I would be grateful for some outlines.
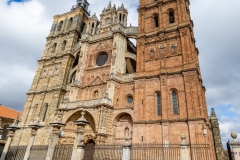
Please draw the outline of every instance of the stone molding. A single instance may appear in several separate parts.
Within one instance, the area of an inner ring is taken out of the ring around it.
[[[104,98],[91,100],[81,101],[71,102],[61,103],[59,107],[59,110],[72,110],[82,107],[88,107],[86,108],[93,107],[103,105],[110,106],[108,107],[113,108],[112,104],[112,100],[111,100],[108,98],[102,97]]]
[[[163,123],[167,123],[182,122],[197,121],[202,121],[207,122],[207,119],[205,118],[187,118],[185,119],[176,119],[170,120],[164,119],[160,120],[156,120],[142,121],[138,121],[132,122],[135,124],[152,124]]]

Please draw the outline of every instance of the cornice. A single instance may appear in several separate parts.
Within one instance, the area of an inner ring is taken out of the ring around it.
[[[199,121],[204,121],[206,123],[209,121],[205,118],[186,118],[184,119],[174,119],[170,120],[166,119],[156,120],[140,121],[134,121],[133,124],[156,124],[169,123],[184,122]]]
[[[52,61],[54,59],[58,59],[62,58],[66,56],[70,57],[74,59],[75,58],[73,54],[70,52],[63,54],[51,57],[47,58],[43,58],[37,61],[40,63],[43,62]]]
[[[57,91],[66,92],[66,89],[64,88],[60,88],[56,87],[58,88],[53,88],[44,90],[36,91],[31,91],[25,94],[29,95],[33,95],[45,93],[48,93]]]
[[[166,28],[166,29],[155,31],[148,33],[143,33],[137,36],[137,39],[140,39],[145,38],[143,39],[149,38],[160,35],[161,34],[167,34],[173,32],[180,32],[181,29],[187,28],[191,28],[191,24],[187,23],[189,24],[179,24],[177,27],[177,24],[174,28],[174,26]],[[160,40],[159,42],[166,40],[172,39],[178,37],[180,37],[180,35],[173,37],[169,37],[168,39]],[[154,41],[157,42],[159,41]]]
[[[159,1],[149,5],[141,6],[137,9],[138,11],[144,9],[144,10],[149,9],[156,7],[160,5],[164,5],[172,2],[176,2],[178,0],[164,0],[166,1],[160,0],[162,1]]]
[[[79,34],[80,34],[78,31],[74,29],[75,30],[69,30],[64,32],[60,32],[55,35],[54,33],[52,36],[50,32],[50,35],[47,37],[46,38],[47,40],[51,40],[57,38],[65,36],[72,33]]]
[[[160,76],[169,76],[177,74],[183,74],[185,72],[193,71],[197,71],[198,75],[199,73],[199,72],[198,68],[192,68],[188,69],[184,69],[180,71],[173,72],[169,72],[161,73],[153,75],[145,76],[141,76],[137,77],[137,76],[132,79],[136,80],[147,79],[156,78]]]

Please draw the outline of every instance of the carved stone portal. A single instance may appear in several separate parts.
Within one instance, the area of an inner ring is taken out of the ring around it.
[[[64,127],[63,128],[63,136],[59,139],[59,143],[62,144],[74,144],[75,134],[77,127],[73,122],[74,121],[76,121],[80,116],[81,118],[81,111],[77,111],[71,117],[70,116],[66,122],[66,126]],[[85,128],[84,139],[85,143],[90,140],[89,139],[89,138],[93,140],[94,140],[96,136],[95,135],[95,122],[91,114],[87,112],[86,112],[85,116],[86,120],[91,124],[85,126]]]

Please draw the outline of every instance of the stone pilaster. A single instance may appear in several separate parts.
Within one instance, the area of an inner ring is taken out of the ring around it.
[[[49,124],[53,127],[52,132],[52,134],[48,149],[48,151],[47,155],[46,160],[52,160],[54,152],[55,147],[58,143],[60,135],[60,129],[64,126],[66,125],[60,121],[62,121],[62,113],[59,113],[58,116],[58,120],[52,123]]]
[[[84,142],[84,138],[83,135],[85,130],[85,126],[90,123],[84,118],[85,113],[84,109],[81,114],[82,114],[82,117],[80,118],[76,121],[74,121],[74,124],[77,125],[77,129],[76,131],[74,145],[73,149],[72,156],[71,160],[82,160],[84,155],[84,150],[85,146],[83,142]]]
[[[129,138],[126,138],[126,141],[123,145],[123,150],[122,155],[123,153],[122,157],[122,160],[130,160],[131,152],[131,143],[129,142]]]
[[[28,160],[29,156],[30,156],[30,152],[34,142],[35,138],[37,134],[38,129],[42,128],[41,124],[40,126],[39,123],[39,117],[33,122],[35,123],[28,126],[31,128],[31,136],[26,150],[25,155],[23,160]]]
[[[5,160],[5,158],[7,154],[13,138],[17,129],[18,130],[21,128],[19,128],[17,123],[18,121],[18,115],[15,119],[13,124],[7,128],[9,131],[8,138],[4,148],[3,152],[1,156],[1,159],[0,160]]]
[[[189,147],[189,143],[188,145],[185,140],[186,140],[186,135],[185,134],[181,134],[181,137],[182,141],[180,145],[180,148],[181,160],[191,160]]]
[[[240,160],[240,142],[238,142],[236,138],[237,138],[237,134],[234,132],[232,132],[231,135],[232,139],[233,137],[233,142],[230,143],[231,147],[232,145],[232,150],[234,154],[234,159],[236,160]]]

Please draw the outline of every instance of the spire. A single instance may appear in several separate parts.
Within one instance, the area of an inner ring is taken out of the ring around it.
[[[112,6],[112,11],[116,11],[116,5],[114,4],[113,8]]]
[[[216,117],[216,114],[213,107],[211,110],[211,117]]]
[[[96,13],[94,13],[91,18],[93,20],[98,21],[98,19],[96,15]]]
[[[123,3],[122,2],[121,7],[118,7],[118,10],[123,11],[127,11],[127,8],[126,10]]]
[[[109,9],[111,9],[111,1],[109,1],[108,8]]]
[[[216,114],[214,110],[214,108],[212,108],[211,111],[210,120],[218,120]]]

